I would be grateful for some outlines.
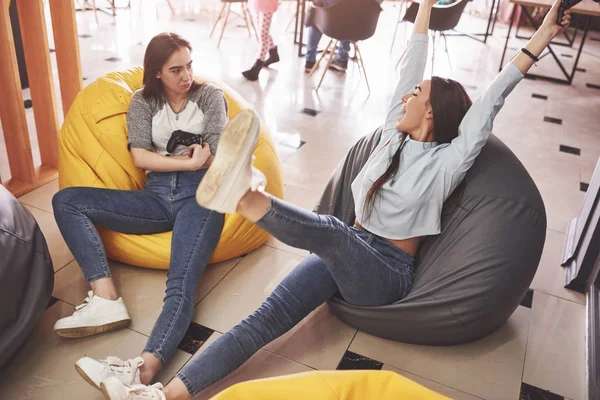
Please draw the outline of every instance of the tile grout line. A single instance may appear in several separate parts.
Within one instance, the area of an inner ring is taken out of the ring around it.
[[[27,206],[43,212],[47,214],[54,215],[53,212],[49,212],[38,207],[30,204],[25,203],[20,200],[19,201],[22,205],[26,205]]]
[[[243,257],[240,257],[240,259],[218,282],[201,298],[194,306],[194,308],[201,303],[201,301],[205,299],[224,279],[240,264],[243,260]],[[193,319],[192,322],[194,322]]]

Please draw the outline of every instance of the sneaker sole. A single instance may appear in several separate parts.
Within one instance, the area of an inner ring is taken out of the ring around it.
[[[340,72],[344,72],[348,69],[347,68],[339,67],[336,66],[332,64],[332,65],[329,66],[329,70],[330,69]]]
[[[213,162],[201,181],[196,193],[196,200],[202,206],[209,205],[215,198],[225,178],[229,176],[233,168],[238,164],[240,160],[245,161],[253,152],[259,137],[260,123],[258,117],[253,111],[247,110],[242,110],[227,124],[222,133],[219,141],[217,153]],[[243,148],[247,145],[248,140],[252,140],[253,144],[245,149]]]
[[[100,390],[101,388],[85,373],[83,369],[82,369],[76,364],[75,363],[75,368],[79,375],[87,382],[92,386]]]
[[[113,400],[113,398],[111,395],[107,386],[103,381],[100,385],[100,389],[106,400]]]
[[[113,322],[108,324],[97,326],[78,327],[61,329],[56,330],[55,333],[59,336],[65,338],[81,338],[95,335],[111,331],[128,327],[131,323],[131,319],[126,319],[128,320],[124,320]]]

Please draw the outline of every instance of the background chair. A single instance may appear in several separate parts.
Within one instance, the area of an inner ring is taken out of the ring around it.
[[[459,0],[454,3],[447,5],[435,5],[432,10],[429,29],[432,33],[432,43],[433,47],[432,60],[432,75],[434,67],[436,46],[436,37],[438,33],[444,40],[446,54],[451,68],[451,64],[448,49],[446,36],[444,32],[455,29],[459,22],[463,12],[469,0]],[[408,8],[401,22],[410,22],[414,24],[419,7],[419,3],[412,3]],[[395,31],[392,46],[393,46],[396,34]]]
[[[326,49],[322,54],[313,68],[310,73],[310,77],[318,67],[321,61],[333,43],[333,48],[322,76],[316,89],[318,91],[334,56],[335,50],[339,41],[343,40],[347,40],[351,41],[354,47],[359,66],[362,71],[370,94],[370,90],[362,56],[356,42],[370,38],[374,34],[381,9],[380,5],[374,0],[342,0],[334,5],[327,7],[315,7],[314,18],[314,26],[331,39]]]
[[[224,31],[227,25],[229,15],[231,11],[231,7],[232,3],[240,3],[241,5],[243,16],[247,30],[250,38],[251,34],[250,26],[254,32],[257,41],[259,40],[258,35],[256,29],[254,25],[252,16],[247,6],[247,0],[221,0],[223,5],[213,28],[210,35],[211,38],[220,20],[224,17],[221,33],[218,41],[217,48],[219,47],[223,36]]]

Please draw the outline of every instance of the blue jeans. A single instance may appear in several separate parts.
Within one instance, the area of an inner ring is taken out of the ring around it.
[[[111,276],[104,247],[95,225],[123,233],[134,234],[149,234],[172,231],[170,266],[168,271],[164,304],[160,315],[153,329],[144,351],[154,354],[163,364],[169,359],[184,336],[192,318],[197,284],[218,242],[223,228],[224,218],[222,214],[200,207],[195,200],[195,191],[206,170],[167,173],[151,172],[143,190],[130,191],[85,187],[72,187],[61,190],[53,198],[54,215],[62,235],[81,268],[88,282]]]
[[[224,377],[240,366],[263,346],[287,332],[319,306],[338,293],[349,303],[360,306],[377,306],[394,303],[407,295],[412,283],[414,264],[414,258],[382,238],[356,227],[349,227],[333,216],[314,214],[272,197],[270,209],[257,225],[271,233],[274,237],[287,244],[314,253],[301,262],[275,289],[258,310],[222,336],[204,351],[191,360],[177,375],[183,382],[192,396]]]
[[[316,27],[312,26],[308,28],[307,51],[305,56],[305,60],[311,62],[316,62],[316,57],[318,45],[323,34]],[[350,49],[350,41],[343,40],[338,43],[337,58],[343,61],[347,61],[349,56],[348,54]]]

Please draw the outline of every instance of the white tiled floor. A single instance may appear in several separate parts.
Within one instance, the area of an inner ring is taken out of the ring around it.
[[[496,120],[494,133],[512,149],[533,177],[544,199],[548,216],[547,240],[538,272],[531,286],[534,292],[532,309],[520,306],[503,327],[485,339],[461,346],[445,347],[414,346],[375,338],[343,324],[323,305],[285,336],[265,347],[238,371],[196,397],[205,399],[237,381],[319,369],[335,369],[347,349],[383,363],[383,369],[395,371],[455,399],[518,399],[521,381],[574,400],[585,399],[585,296],[563,288],[565,274],[559,265],[567,222],[578,213],[584,196],[579,182],[589,182],[600,153],[600,91],[586,87],[586,83],[600,84],[600,42],[588,40],[579,65],[588,72],[578,73],[572,86],[525,80],[516,88]],[[137,0],[130,10],[119,10],[116,18],[99,12],[99,25],[95,24],[92,12],[77,13],[79,33],[92,36],[79,39],[85,85],[107,72],[141,64],[145,45],[154,34],[170,29],[192,40],[196,69],[222,79],[239,91],[258,111],[274,133],[286,183],[286,199],[302,207],[312,210],[330,174],[353,143],[382,123],[395,79],[394,67],[406,40],[402,26],[390,57],[390,45],[397,13],[396,3],[385,3],[376,35],[361,46],[372,90],[369,97],[356,65],[351,64],[347,74],[328,73],[318,94],[312,89],[316,79],[303,74],[303,62],[292,43],[292,31],[284,29],[294,12],[294,3],[284,2],[274,19],[272,31],[280,51],[282,61],[262,73],[258,83],[245,82],[239,72],[252,64],[257,46],[237,20],[231,21],[219,50],[208,36],[216,17],[217,0],[199,2],[172,0],[178,14],[172,17],[164,0]],[[71,364],[85,354],[100,358],[112,355],[127,357],[139,354],[159,312],[164,294],[166,272],[110,264],[134,320],[130,329],[82,340],[62,340],[51,333],[52,324],[84,299],[87,288],[81,272],[62,239],[52,215],[51,196],[59,189],[56,181],[20,198],[38,221],[47,240],[56,271],[54,296],[60,300],[49,308],[24,349],[0,382],[2,399],[63,399],[67,390],[75,398],[101,398],[75,372]],[[248,256],[208,267],[198,290],[194,321],[216,331],[207,344],[252,312],[275,286],[308,253],[272,240]],[[453,71],[449,69],[442,47],[438,49],[435,73],[462,81],[472,96],[478,95],[497,73],[506,28],[500,23],[487,45],[465,38],[448,38]],[[158,378],[166,383],[192,356],[180,350]],[[485,21],[466,16],[461,23],[464,30],[477,30]],[[0,175],[8,178],[8,167],[0,134]],[[581,148],[581,156],[558,152],[560,144]],[[562,126],[543,121],[544,115],[563,119]],[[321,111],[315,118],[299,112],[305,107]],[[31,133],[35,137],[32,110],[26,110]],[[540,63],[539,70],[550,70],[549,56]],[[547,95],[547,100],[530,98],[533,93]],[[475,0],[472,7],[485,7],[483,0]],[[120,61],[108,62],[105,58],[118,57]],[[48,24],[51,49],[52,34]],[[559,53],[573,53],[569,48]]]

